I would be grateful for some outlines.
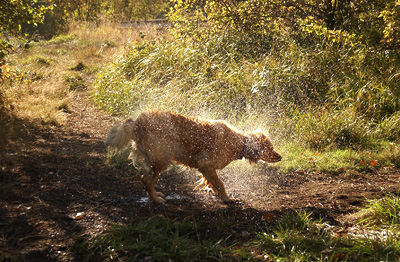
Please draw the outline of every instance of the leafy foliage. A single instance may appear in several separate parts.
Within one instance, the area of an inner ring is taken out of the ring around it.
[[[0,61],[3,60],[9,50],[13,48],[9,40],[10,35],[17,35],[21,30],[22,23],[26,23],[35,26],[38,24],[43,22],[45,12],[53,8],[49,1],[27,0],[12,0],[3,2],[0,6],[0,32],[2,35],[0,38]],[[1,71],[0,76],[1,78]]]
[[[221,33],[233,31],[237,34],[257,35],[258,40],[268,38],[272,31],[279,31],[291,29],[302,29],[315,31],[320,34],[324,31],[328,32],[332,37],[335,35],[341,38],[352,38],[356,37],[372,44],[386,43],[393,47],[392,43],[396,41],[394,37],[399,31],[398,17],[399,3],[394,0],[382,1],[378,0],[372,1],[361,1],[353,2],[341,0],[337,1],[332,0],[326,1],[301,0],[289,1],[262,0],[250,1],[214,1],[194,0],[186,1],[174,0],[174,8],[170,13],[170,19],[176,23],[175,32],[193,35],[198,34],[199,30],[192,30],[196,27],[207,25],[207,32],[216,32]]]

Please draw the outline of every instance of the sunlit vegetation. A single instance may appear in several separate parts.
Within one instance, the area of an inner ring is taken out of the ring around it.
[[[372,41],[373,33],[361,30],[363,22],[357,16],[341,17],[359,26],[346,24],[337,17],[335,29],[330,28],[332,21],[318,20],[312,10],[307,11],[308,16],[296,13],[292,7],[284,7],[277,3],[270,11],[276,13],[278,17],[284,16],[283,9],[287,8],[294,16],[290,21],[271,18],[263,24],[257,20],[258,11],[249,3],[226,6],[213,1],[203,6],[205,12],[201,13],[193,0],[182,4],[179,0],[169,15],[174,24],[172,31],[175,41],[165,41],[142,34],[142,38],[131,45],[124,56],[100,71],[94,86],[94,99],[104,110],[125,115],[132,115],[141,110],[156,109],[166,109],[203,117],[224,119],[244,130],[260,128],[267,130],[285,157],[280,165],[286,170],[297,169],[335,171],[352,169],[363,170],[381,166],[398,166],[400,133],[399,118],[400,102],[398,88],[400,55],[381,31],[381,41]],[[247,7],[254,16],[245,21],[241,16]],[[380,20],[374,32],[385,30],[385,22]],[[384,8],[378,5],[373,7],[378,12],[386,12]],[[365,19],[375,20],[380,18],[365,14]],[[305,155],[305,161],[299,159],[299,155]],[[357,13],[369,10],[357,9]],[[392,6],[397,16],[397,7]],[[318,153],[318,160],[312,157]],[[291,155],[297,157],[292,162]],[[371,161],[378,162],[370,166]]]
[[[98,26],[84,22],[72,22],[69,26],[69,30],[64,34],[56,36],[47,41],[32,42],[28,48],[17,48],[24,43],[16,37],[10,37],[9,41],[13,43],[15,51],[8,54],[4,63],[0,65],[0,115],[2,119],[2,124],[0,128],[0,144],[4,144],[9,140],[17,139],[25,134],[34,126],[58,125],[63,124],[70,111],[70,100],[74,92],[87,89],[95,79],[97,73],[105,61],[109,62],[122,54],[129,42],[141,39],[137,34],[128,29],[117,29],[113,23],[105,22]],[[141,28],[148,35],[157,34],[157,30],[150,28]],[[24,124],[20,121],[31,124]]]

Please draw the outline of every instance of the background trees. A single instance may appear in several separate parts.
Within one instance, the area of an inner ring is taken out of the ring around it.
[[[0,7],[0,30],[9,33],[14,33],[21,29],[25,32],[32,33],[36,32],[48,38],[65,30],[68,19],[73,19],[85,21],[97,21],[101,19],[116,21],[139,20],[162,18],[168,13],[169,9],[173,7],[168,16],[176,25],[175,32],[179,34],[198,35],[205,25],[214,32],[225,32],[250,35],[262,39],[269,36],[275,30],[299,30],[320,34],[325,33],[341,35],[345,32],[348,36],[353,35],[363,41],[375,46],[379,45],[388,48],[399,48],[399,42],[400,0],[326,0],[322,1],[310,0],[289,0],[285,1],[269,0],[254,0],[250,1],[232,0],[115,0],[108,1],[100,0],[14,0],[3,3]],[[41,23],[38,28],[34,26]]]
[[[53,8],[49,1],[27,0],[11,0],[9,1],[2,1],[0,5],[0,35],[1,33],[0,42],[0,61],[4,58],[8,51],[12,46],[8,40],[10,35],[19,35],[21,31],[22,25],[24,23],[28,25],[35,26],[39,23],[43,22],[45,12]]]
[[[94,21],[105,20],[114,21],[143,20],[161,18],[167,13],[170,4],[168,0],[113,0],[109,1],[101,0],[12,0],[8,1],[3,1],[0,6],[0,31],[7,35],[16,34],[20,32],[39,35],[43,37],[48,38],[66,31],[66,27],[69,20],[72,19],[83,21]],[[11,46],[2,38],[1,43],[0,56],[5,56],[5,49]]]
[[[348,36],[354,35],[360,40],[375,46],[380,45],[386,48],[399,48],[398,36],[400,25],[399,26],[400,0],[375,0],[371,1],[361,0],[354,1],[348,0],[326,0],[322,1],[308,0],[290,0],[286,1],[266,0],[243,1],[237,0],[191,0],[187,1],[173,0],[174,8],[170,13],[170,18],[178,25],[176,32],[195,35],[199,33],[194,30],[193,25],[200,23],[210,25],[210,30],[223,32],[227,30],[254,36],[256,33],[261,40],[275,30],[289,30],[293,32],[297,30],[318,34],[326,34],[344,36],[343,32]]]

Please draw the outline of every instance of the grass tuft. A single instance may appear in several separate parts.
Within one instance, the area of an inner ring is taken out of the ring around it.
[[[359,223],[368,226],[400,226],[400,198],[396,195],[390,194],[381,199],[368,200],[368,205],[358,214],[359,218]]]

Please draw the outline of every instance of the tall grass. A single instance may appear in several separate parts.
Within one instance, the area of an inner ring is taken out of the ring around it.
[[[400,123],[398,114],[400,107],[398,85],[400,54],[394,51],[369,49],[362,45],[343,46],[319,42],[310,46],[299,44],[290,34],[283,34],[268,44],[271,48],[265,49],[263,54],[245,50],[240,40],[225,35],[211,36],[204,42],[178,40],[172,41],[152,41],[145,38],[135,42],[128,50],[123,58],[118,59],[98,74],[93,95],[95,101],[106,110],[119,114],[132,115],[143,110],[161,109],[212,118],[222,118],[244,130],[260,128],[268,132],[278,146],[285,150],[292,148],[288,144],[295,144],[301,150],[310,150],[323,153],[338,150],[344,150],[380,152],[386,148],[387,143],[399,144]],[[383,161],[388,165],[399,164],[395,161]]]

